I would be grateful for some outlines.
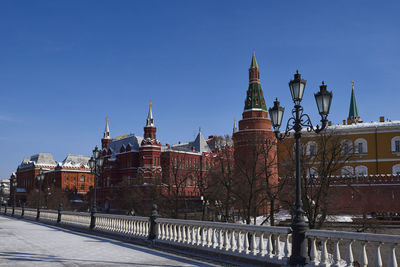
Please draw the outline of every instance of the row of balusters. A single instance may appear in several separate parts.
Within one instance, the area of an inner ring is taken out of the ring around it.
[[[143,221],[124,219],[115,218],[107,217],[102,217],[98,216],[100,217],[96,217],[96,230],[114,233],[125,235],[129,235],[143,237],[147,237],[149,232],[149,221]]]
[[[81,227],[87,228],[90,224],[90,215],[84,215],[66,214],[62,214],[61,221],[62,224],[64,224]]]
[[[289,235],[282,236],[278,233],[259,232],[255,231],[250,232],[245,230],[237,230],[209,227],[185,225],[162,223],[158,223],[158,239],[172,242],[185,244],[194,246],[198,246],[227,251],[228,252],[248,254],[258,256],[280,259],[290,257],[289,240]],[[281,240],[283,237],[283,243]]]
[[[357,262],[362,266],[368,266],[369,262],[368,261],[367,248],[366,250],[368,244],[375,246],[375,255],[374,259],[373,266],[378,267],[383,267],[381,251],[382,242],[373,242],[361,241],[361,249],[360,260],[355,260],[353,252],[353,245],[356,240],[349,240],[343,241],[340,239],[336,239],[322,238],[312,237],[311,245],[310,258],[310,263],[314,266],[343,266],[343,261],[346,262],[344,266],[354,266],[354,263]],[[385,266],[392,267],[398,267],[396,257],[396,245],[398,245],[394,243],[389,244],[390,248],[390,252],[388,256],[388,260]],[[346,257],[343,259],[341,258],[340,247],[341,242],[345,242],[346,248]],[[333,246],[332,261],[329,260],[328,241],[333,242]],[[320,257],[318,252],[317,243],[320,243]]]

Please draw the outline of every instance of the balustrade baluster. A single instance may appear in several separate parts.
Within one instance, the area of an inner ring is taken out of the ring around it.
[[[256,232],[253,232],[252,234],[251,251],[254,256],[257,255],[257,251],[256,236]]]
[[[202,227],[202,247],[205,247],[207,243],[206,242],[206,231],[205,227]]]
[[[185,244],[187,244],[187,235],[186,237],[187,229],[187,225],[182,225],[182,242]]]
[[[218,243],[217,238],[217,230],[215,227],[213,230],[213,247],[214,249],[217,248]]]
[[[327,243],[328,239],[326,238],[322,240],[322,244],[321,259],[321,264],[319,265],[325,266],[329,266],[328,263],[328,258]]]
[[[275,257],[277,260],[281,260],[282,259],[281,252],[280,236],[279,232],[277,235],[276,233],[275,242]]]
[[[312,238],[311,251],[310,255],[311,263],[315,264],[314,265],[314,266],[318,266],[319,261],[318,260],[318,253],[316,243],[316,237],[314,237]]]
[[[195,226],[192,226],[191,229],[191,244],[194,245],[196,244],[196,235]]]
[[[231,233],[231,251],[234,252],[235,252],[236,248],[237,250],[236,245],[236,238],[235,234],[236,234],[234,230],[232,230]]]
[[[201,244],[201,240],[202,242],[201,237],[201,229],[200,227],[196,227],[197,231],[196,237],[197,241],[197,244],[195,245],[200,246]]]
[[[397,263],[396,254],[396,245],[398,244],[391,244],[391,248],[389,249],[391,249],[389,257],[389,265],[387,266],[392,267],[398,267]]]
[[[291,255],[291,248],[289,248],[289,243],[290,245],[289,238],[290,240],[290,235],[288,235],[290,234],[286,235],[285,242],[284,257],[287,259],[289,259]]]
[[[361,261],[360,263],[362,267],[367,267],[368,265],[368,259],[366,251],[366,248],[367,242],[363,242],[362,245],[362,250]]]
[[[207,247],[211,247],[212,245],[212,232],[213,232],[212,228],[208,227],[207,230]]]
[[[242,233],[239,229],[237,243],[237,249],[239,253],[242,253],[243,249],[243,244]]]
[[[264,257],[265,255],[265,249],[264,238],[264,234],[265,233],[261,232],[260,235],[259,245],[260,251],[259,251],[261,256]],[[268,255],[266,256],[271,257],[269,252],[268,253],[267,251]],[[269,251],[269,242],[268,244],[268,249],[267,247],[268,251]],[[271,251],[272,253],[272,250]]]
[[[224,241],[223,236],[223,230],[221,229],[219,229],[219,249],[222,250],[223,248],[223,239]]]
[[[333,266],[336,267],[340,267],[341,256],[340,253],[339,245],[340,239],[335,239],[334,241],[335,245],[333,257],[334,262]]]
[[[244,248],[245,254],[249,254],[249,234],[250,234],[249,232],[245,232],[244,235]]]
[[[181,226],[182,225],[177,225],[177,233],[178,235],[177,242],[181,243],[180,242],[182,241]]]
[[[378,243],[376,248],[376,252],[374,261],[375,267],[381,267],[383,266],[382,263],[381,253],[380,248],[382,244],[383,243]]]
[[[174,240],[174,236],[173,232],[174,228],[173,230],[174,226],[172,224],[168,224],[169,228],[169,241],[173,241]]]
[[[225,235],[224,238],[225,236],[224,241],[224,245],[225,251],[228,251],[230,247],[229,244],[229,230],[225,230],[224,235]]]
[[[354,260],[354,258],[352,248],[353,240],[352,240],[348,243],[346,255],[346,260],[347,266],[353,266]]]

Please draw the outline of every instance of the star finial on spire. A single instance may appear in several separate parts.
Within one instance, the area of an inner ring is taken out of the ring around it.
[[[107,123],[109,121],[109,117],[107,117],[105,119]]]
[[[148,104],[151,108],[152,105],[152,102],[150,101],[149,100]]]

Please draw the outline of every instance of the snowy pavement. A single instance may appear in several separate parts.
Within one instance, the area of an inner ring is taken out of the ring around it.
[[[8,217],[0,216],[0,266],[130,266],[217,266],[212,264],[184,257],[110,239],[76,232],[34,222],[20,220]]]

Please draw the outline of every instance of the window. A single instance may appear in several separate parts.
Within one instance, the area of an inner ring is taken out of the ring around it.
[[[356,176],[364,176],[368,175],[368,168],[365,166],[358,166],[355,168],[355,172]]]
[[[400,136],[396,136],[392,138],[391,143],[391,151],[393,152],[400,153]]]
[[[83,175],[80,177],[80,181],[83,182],[85,181],[85,177]]]
[[[309,167],[308,169],[307,167],[307,176],[305,177],[310,178],[318,177],[318,172],[317,168],[313,167]]]
[[[355,153],[359,154],[363,154],[367,153],[367,141],[363,138],[360,138],[356,139],[354,143],[355,143]]]
[[[341,152],[344,156],[345,155],[351,154],[353,148],[352,147],[352,141],[348,139],[344,139],[341,143]]]
[[[392,169],[392,173],[395,175],[400,175],[400,164],[397,164],[393,166]]]
[[[85,189],[84,185],[81,185],[80,188],[80,190],[84,190]]]
[[[306,148],[306,155],[309,156],[316,156],[317,154],[317,146],[316,142],[312,141],[311,141],[307,143]]]
[[[353,171],[353,167],[349,166],[346,166],[342,167],[341,171],[341,175],[345,177],[353,176],[354,172]]]

